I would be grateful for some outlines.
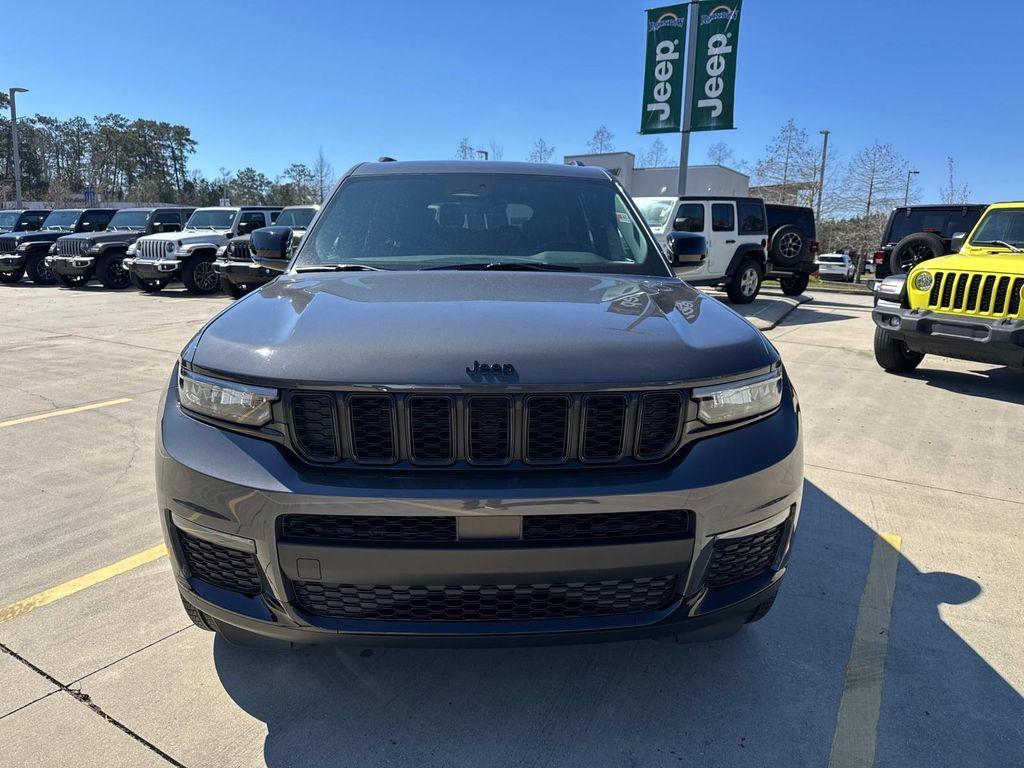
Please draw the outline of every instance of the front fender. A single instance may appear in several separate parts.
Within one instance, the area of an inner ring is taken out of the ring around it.
[[[208,252],[212,255],[216,256],[217,250],[221,245],[215,243],[202,242],[204,243],[189,243],[184,245],[176,252],[179,258],[185,259]]]

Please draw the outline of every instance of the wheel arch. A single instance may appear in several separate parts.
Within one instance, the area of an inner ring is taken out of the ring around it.
[[[753,243],[748,243],[738,246],[730,262],[726,271],[726,277],[732,277],[744,259],[748,257],[754,258],[760,265],[763,273],[767,273],[767,256],[765,251],[759,244]]]

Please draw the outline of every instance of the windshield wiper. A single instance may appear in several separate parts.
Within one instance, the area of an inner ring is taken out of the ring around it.
[[[514,271],[543,271],[580,272],[579,268],[571,266],[511,261],[513,262],[469,263],[461,263],[423,268],[427,270],[475,270]]]
[[[1023,253],[1022,249],[1008,242],[1001,240],[990,240],[988,241],[978,241],[973,244],[980,245],[999,245],[1008,248],[1014,253]]]
[[[361,264],[349,263],[341,264],[310,265],[297,267],[294,271],[298,273],[314,272],[345,271],[387,271],[380,268]]]

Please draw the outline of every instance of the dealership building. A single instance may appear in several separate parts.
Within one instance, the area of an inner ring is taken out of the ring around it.
[[[679,166],[650,168],[636,167],[636,156],[630,152],[613,152],[609,153],[565,155],[565,163],[580,162],[585,165],[598,166],[608,169],[632,195],[637,197],[648,196],[673,195],[677,189]],[[749,177],[738,171],[719,165],[690,165],[688,169],[686,194],[697,196],[746,196],[749,192]]]

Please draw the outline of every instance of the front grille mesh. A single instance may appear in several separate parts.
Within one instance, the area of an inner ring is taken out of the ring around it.
[[[87,244],[85,240],[77,238],[72,238],[62,237],[57,240],[57,251],[58,255],[67,256],[77,256],[82,254],[86,251]]]
[[[934,282],[928,298],[928,308],[936,311],[980,315],[992,318],[1017,317],[1021,308],[1021,291],[1024,286],[1024,277],[973,273],[954,271],[934,272]]]
[[[228,245],[226,250],[227,258],[232,261],[247,262],[252,261],[252,253],[250,247],[250,242],[247,240],[233,240]]]
[[[456,519],[452,517],[428,516],[370,516],[348,515],[287,515],[281,518],[281,533],[284,538],[323,542],[422,542],[439,543],[456,541]]]
[[[644,538],[670,539],[687,536],[690,531],[690,516],[688,512],[680,510],[595,514],[533,515],[523,517],[522,537],[525,542],[570,542],[579,543]]]
[[[781,541],[784,523],[764,532],[736,539],[720,539],[715,542],[714,549],[707,571],[706,582],[712,588],[725,587],[756,576],[768,570],[773,564]]]
[[[293,583],[297,600],[308,613],[333,618],[373,620],[470,622],[477,621],[516,621],[624,615],[648,612],[666,607],[675,600],[678,576],[664,575],[616,581],[577,582],[558,584],[484,585],[350,585],[298,581]]]
[[[15,238],[4,237],[0,237],[0,253],[5,254],[10,254],[16,252],[17,243]]]
[[[215,586],[246,595],[256,595],[262,590],[254,555],[214,544],[179,530],[178,537],[187,565],[194,576]]]
[[[678,447],[682,433],[684,393],[675,391],[596,394],[374,394],[297,391],[291,395],[291,425],[296,451],[307,460],[327,464],[348,460],[356,464],[386,465],[404,462],[424,466],[447,466],[459,461],[485,466],[503,466],[519,461],[530,465],[607,464],[631,460],[644,462],[664,459]]]

